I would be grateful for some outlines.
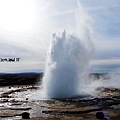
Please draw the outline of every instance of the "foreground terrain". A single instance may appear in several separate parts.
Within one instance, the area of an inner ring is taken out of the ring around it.
[[[27,86],[22,86],[2,87],[0,90],[0,119],[3,120],[7,120],[20,119],[22,120],[21,114],[26,111],[30,113],[30,116],[31,120],[73,120],[71,119],[80,120],[96,120],[95,115],[97,111],[102,111],[108,115],[109,115],[112,120],[120,120],[120,89],[114,88],[99,88],[100,92],[101,91],[98,96],[99,97],[91,97],[93,96],[86,97],[80,98],[82,97],[78,97],[66,99],[54,99],[42,100],[38,100],[32,99],[32,97],[31,93],[33,93],[38,89],[40,89],[40,86],[26,85]]]

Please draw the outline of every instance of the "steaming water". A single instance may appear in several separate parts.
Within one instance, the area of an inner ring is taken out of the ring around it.
[[[47,62],[47,68],[46,66],[45,76],[43,80],[44,81],[44,85],[43,85],[45,92],[46,93],[48,97],[68,97],[77,95],[81,92],[78,89],[78,88],[80,84],[80,78],[84,70],[88,64],[88,52],[81,42],[80,39],[71,35],[66,35],[66,34],[65,30],[64,32],[58,35],[58,36],[55,34],[53,34],[53,39]]]
[[[88,15],[85,12],[84,13],[82,8],[79,3],[79,9],[77,10],[76,19],[76,26],[77,26],[74,32],[74,34],[70,34],[70,33],[65,31],[59,34],[53,33],[52,38],[52,42],[50,46],[50,49],[48,53],[48,57],[46,63],[46,68],[45,75],[43,79],[43,90],[45,95],[49,98],[62,98],[71,97],[82,94],[82,88],[84,81],[83,77],[82,77],[88,65],[89,60],[91,55],[92,49],[92,45],[90,39],[91,39],[90,34],[90,27],[88,23],[89,19]]]

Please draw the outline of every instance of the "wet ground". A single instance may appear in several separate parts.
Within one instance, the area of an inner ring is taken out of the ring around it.
[[[30,94],[34,92],[41,87],[37,86],[16,86],[8,87],[10,86],[6,87],[1,87],[0,90],[0,120],[13,120],[22,119],[21,116],[22,113],[25,112],[25,111],[30,113],[30,116],[31,120],[73,120],[71,119],[78,120],[96,120],[95,115],[97,111],[102,111],[108,115],[109,115],[112,120],[120,120],[120,89],[114,88],[99,88],[100,92],[101,91],[98,96],[99,97],[91,97],[93,96],[86,97],[80,98],[82,97],[78,97],[66,99],[58,99],[40,100],[36,100],[32,99],[32,96],[29,96]]]

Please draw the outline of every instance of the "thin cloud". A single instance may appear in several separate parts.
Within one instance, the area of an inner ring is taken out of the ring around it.
[[[118,5],[106,6],[108,7],[101,5],[99,6],[95,7],[97,6],[91,7],[87,7],[86,10],[91,11],[95,11],[108,10],[108,9],[120,7],[120,5]]]
[[[92,60],[90,63],[90,65],[115,65],[120,64],[120,59],[108,59],[106,60]]]

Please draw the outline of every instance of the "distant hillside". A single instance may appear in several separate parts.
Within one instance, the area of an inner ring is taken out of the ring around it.
[[[28,73],[0,73],[0,86],[11,85],[21,85],[34,84],[40,81],[41,81],[41,79],[43,75],[43,73],[35,73],[32,72]]]

